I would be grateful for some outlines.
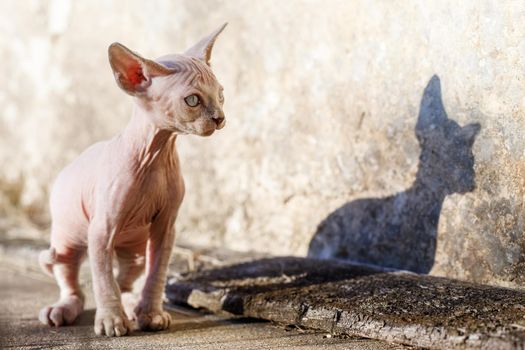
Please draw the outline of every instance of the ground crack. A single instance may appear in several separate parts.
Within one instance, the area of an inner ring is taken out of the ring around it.
[[[297,317],[295,321],[296,324],[301,324],[302,322],[303,317],[306,315],[310,307],[306,304],[305,303],[301,303],[299,307],[299,311]]]
[[[332,334],[334,333],[334,329],[339,321],[340,321],[342,312],[341,310],[337,309],[334,314],[334,315],[331,326],[330,331],[331,335]]]

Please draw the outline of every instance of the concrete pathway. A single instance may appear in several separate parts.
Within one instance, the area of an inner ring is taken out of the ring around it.
[[[30,261],[24,266],[20,266],[19,261],[14,264],[4,258],[0,262],[0,329],[0,349],[184,349],[322,349],[390,350],[404,348],[379,341],[359,338],[335,337],[326,338],[327,333],[320,331],[306,331],[298,328],[287,329],[268,322],[232,317],[217,316],[194,311],[189,309],[177,308],[171,310],[174,322],[169,330],[157,333],[145,333],[135,332],[130,336],[119,338],[96,337],[93,331],[93,297],[87,288],[87,309],[75,325],[61,328],[50,328],[39,323],[37,317],[39,308],[54,301],[57,297],[58,289],[51,280],[33,268],[34,264]]]

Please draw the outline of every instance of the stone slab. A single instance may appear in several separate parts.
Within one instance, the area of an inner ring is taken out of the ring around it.
[[[525,349],[525,292],[511,289],[467,283],[449,279],[351,264],[339,261],[289,257],[265,259],[171,278],[166,289],[168,299],[175,304],[184,304],[222,314],[241,315],[325,331],[335,335],[342,334],[366,337],[421,347],[444,349],[456,348],[475,349]]]

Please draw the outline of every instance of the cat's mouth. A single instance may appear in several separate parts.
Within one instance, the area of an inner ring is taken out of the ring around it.
[[[216,130],[222,129],[225,125],[225,119],[223,118],[211,119],[212,118],[208,119],[202,124],[200,126],[193,129],[193,133],[194,133],[201,136],[209,136],[213,134]]]
[[[208,129],[210,130],[206,130],[200,135],[203,136],[209,136],[213,134],[215,130],[216,129]]]
[[[222,129],[225,125],[225,118],[220,118],[218,119],[212,119],[214,124],[210,129],[206,130],[205,131],[203,134],[205,136],[209,136],[214,133],[215,130],[219,130]]]

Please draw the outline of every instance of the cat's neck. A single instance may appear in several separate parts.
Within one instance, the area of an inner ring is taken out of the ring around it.
[[[445,199],[448,193],[442,182],[429,176],[425,176],[419,172],[418,173],[415,180],[411,187],[404,192],[405,199],[411,203],[406,203],[412,210],[418,212],[420,217],[438,215]]]
[[[126,152],[134,158],[141,164],[150,164],[157,159],[162,159],[171,162],[176,156],[176,148],[175,146],[177,134],[171,131],[157,127],[148,116],[149,111],[135,103],[131,119],[120,135],[122,141],[126,148]]]

